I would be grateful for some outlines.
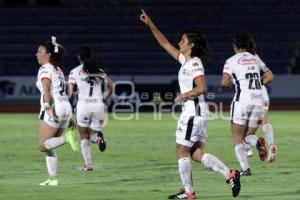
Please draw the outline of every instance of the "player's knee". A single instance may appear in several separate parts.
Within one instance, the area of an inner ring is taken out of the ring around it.
[[[195,151],[190,153],[191,158],[192,160],[197,162],[201,162],[202,158],[204,154],[204,151],[200,149],[198,149]]]
[[[178,144],[176,146],[176,154],[178,159],[185,157],[187,157],[189,154],[189,149],[186,147],[182,145]]]
[[[38,150],[42,152],[46,152],[47,150],[45,147],[44,143],[39,143],[38,146]]]
[[[82,140],[86,139],[89,140],[90,139],[90,135],[88,134],[80,134],[80,139]]]

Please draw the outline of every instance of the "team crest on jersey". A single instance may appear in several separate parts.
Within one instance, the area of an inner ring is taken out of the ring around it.
[[[182,72],[183,75],[187,74],[187,70],[185,69],[183,69]]]
[[[192,63],[192,66],[197,67],[195,66],[199,66],[199,65],[196,61],[195,63]]]
[[[181,74],[186,76],[190,75],[190,71],[186,69],[182,69]]]

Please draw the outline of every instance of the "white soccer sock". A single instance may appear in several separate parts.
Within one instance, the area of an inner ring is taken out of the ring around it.
[[[242,169],[243,170],[245,170],[249,168],[248,160],[247,159],[247,155],[243,144],[238,144],[236,145],[235,146],[235,150],[236,156],[239,162]]]
[[[243,144],[246,151],[249,151],[251,148],[251,146],[244,141],[243,140]]]
[[[90,143],[88,139],[82,139],[81,142],[81,150],[83,158],[85,162],[85,165],[90,164],[92,164],[91,156],[91,152]]]
[[[269,146],[272,144],[274,144],[274,137],[272,125],[269,123],[265,124],[262,127],[263,133],[264,131],[265,139],[266,141]]]
[[[226,179],[229,177],[230,173],[230,169],[222,162],[216,157],[210,154],[206,153],[205,153],[202,158],[201,163],[202,163],[207,167],[213,170],[222,174],[223,174]]]
[[[65,145],[65,140],[63,136],[59,136],[61,137],[55,137],[47,139],[44,143],[45,146],[47,150],[51,150],[63,145],[64,143]]]
[[[45,155],[46,163],[48,172],[50,179],[52,176],[52,178],[56,177],[57,173],[57,159],[56,152],[53,150],[49,150],[45,152],[46,156]]]
[[[183,184],[186,191],[189,192],[194,192],[194,190],[192,178],[192,165],[190,159],[187,157],[183,157],[178,160],[179,173]]]
[[[97,143],[98,139],[98,135],[95,133],[96,134],[92,134],[90,137],[90,141],[93,143]]]
[[[246,143],[252,145],[250,146],[256,147],[257,141],[258,141],[258,137],[255,135],[247,135],[244,139]]]

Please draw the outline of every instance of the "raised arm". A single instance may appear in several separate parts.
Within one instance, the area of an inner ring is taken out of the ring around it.
[[[151,20],[150,18],[144,10],[143,9],[141,10],[142,14],[140,16],[140,20],[147,25],[150,29],[153,35],[162,48],[164,48],[173,58],[177,60],[178,54],[179,54],[179,50],[172,45],[167,39],[160,31],[156,26]]]

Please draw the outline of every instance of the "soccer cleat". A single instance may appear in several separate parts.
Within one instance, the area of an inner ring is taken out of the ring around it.
[[[184,199],[197,199],[196,196],[195,192],[190,193],[186,192],[184,188],[183,188],[179,190],[181,191],[175,194],[171,195],[168,196],[168,198],[169,200]]]
[[[232,195],[233,197],[237,197],[239,194],[241,188],[240,181],[240,174],[238,170],[230,170],[230,174],[226,182],[228,184],[230,184],[232,191]]]
[[[88,164],[82,168],[82,171],[93,171],[93,165],[92,164]]]
[[[58,180],[56,179],[49,179],[39,184],[41,186],[57,186],[58,184]]]
[[[248,169],[240,171],[240,176],[251,176],[251,171],[249,167]]]
[[[97,135],[98,135],[98,142],[97,140],[98,147],[101,152],[104,152],[106,148],[106,141],[105,141],[103,133],[100,131],[99,131]]]
[[[268,161],[271,163],[275,161],[276,159],[277,148],[276,145],[271,145],[270,148],[269,152]]]
[[[267,156],[267,152],[265,144],[265,142],[264,138],[260,137],[259,137],[257,142],[256,147],[258,151],[259,155],[261,161],[264,161],[265,160]]]
[[[76,137],[76,130],[74,129],[68,129],[65,133],[64,137],[66,142],[70,144],[73,151],[78,151],[79,149],[79,143]]]

